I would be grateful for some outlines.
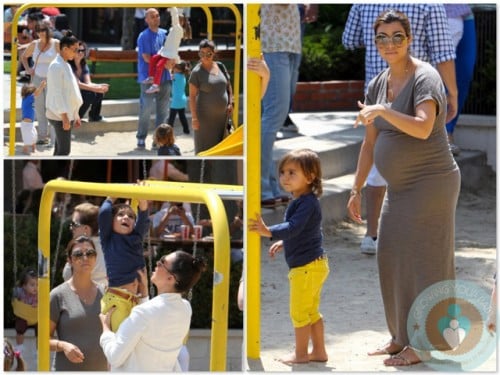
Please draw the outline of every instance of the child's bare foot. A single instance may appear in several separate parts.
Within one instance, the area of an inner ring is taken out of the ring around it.
[[[36,150],[36,146],[34,143],[32,146],[32,152],[35,152]]]
[[[30,155],[30,151],[28,146],[23,146],[23,154],[28,155]]]
[[[309,356],[299,357],[297,358],[295,353],[291,353],[288,355],[278,359],[278,361],[288,365],[304,363],[308,363],[309,361]]]
[[[312,351],[312,352],[308,354],[309,361],[314,362],[327,362],[328,360],[328,356],[326,352],[318,352]]]

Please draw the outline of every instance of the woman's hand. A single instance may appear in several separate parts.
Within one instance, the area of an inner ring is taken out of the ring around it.
[[[355,121],[354,127],[356,128],[360,122],[361,123],[366,126],[372,125],[376,117],[378,117],[385,108],[384,106],[380,104],[371,105],[367,106],[359,101],[357,103],[360,111]]]
[[[281,240],[272,244],[268,252],[269,257],[273,259],[278,252],[282,251],[283,247],[283,241]]]
[[[84,361],[85,357],[84,355],[79,348],[75,345],[71,343],[64,341],[60,341],[60,347],[62,348],[65,355],[68,360],[73,363],[81,363]]]
[[[362,224],[361,211],[361,194],[355,194],[350,196],[347,206],[348,212],[349,217],[354,221],[359,224]]]
[[[102,324],[103,332],[110,331],[111,331],[111,316],[114,311],[115,311],[116,307],[111,307],[106,314],[100,313],[99,316],[100,320]]]
[[[199,130],[200,126],[199,120],[196,118],[192,118],[192,126],[193,130]]]

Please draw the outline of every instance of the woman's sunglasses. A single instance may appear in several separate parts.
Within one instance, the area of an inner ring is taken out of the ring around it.
[[[161,257],[159,261],[161,265],[167,272],[173,276],[176,281],[177,283],[178,281],[178,280],[176,276],[173,272],[168,269],[165,263],[166,259],[166,255],[165,255]]]
[[[77,228],[83,225],[83,224],[73,221],[71,221],[69,225],[69,229],[72,230]]]
[[[213,57],[214,53],[212,52],[204,52],[200,51],[199,53],[199,57],[201,58],[205,57],[209,58]]]
[[[396,33],[391,37],[385,34],[379,34],[375,36],[375,43],[377,46],[381,46],[386,47],[391,43],[396,47],[400,47],[407,38],[406,34],[400,33]]]
[[[80,251],[76,251],[71,254],[72,257],[78,260],[80,260],[84,258],[82,257],[92,258],[97,256],[97,254],[96,250],[90,248],[85,251],[86,252]]]

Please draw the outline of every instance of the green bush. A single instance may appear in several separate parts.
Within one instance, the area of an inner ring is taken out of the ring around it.
[[[351,4],[321,4],[319,7],[319,17],[316,23],[306,25],[306,31],[303,40],[302,58],[299,75],[299,80],[304,82],[311,81],[348,80],[364,80],[364,50],[359,50],[351,51],[344,48],[342,44],[342,35]]]

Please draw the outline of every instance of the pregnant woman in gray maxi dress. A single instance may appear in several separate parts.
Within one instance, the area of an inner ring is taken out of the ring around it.
[[[408,19],[404,14],[394,11],[388,11],[379,16],[375,24],[375,39],[380,55],[388,62],[389,68],[383,71],[370,82],[364,104],[358,103],[361,109],[356,122],[366,125],[365,138],[360,152],[354,185],[348,205],[349,214],[354,221],[361,223],[361,190],[373,161],[388,185],[380,222],[377,255],[380,283],[387,324],[391,339],[384,347],[368,354],[393,354],[383,362],[389,366],[403,366],[420,362],[416,349],[409,346],[410,342],[407,331],[408,314],[413,302],[422,291],[436,282],[454,279],[454,258],[455,212],[460,186],[460,172],[449,149],[445,128],[446,106],[446,94],[439,74],[431,65],[411,57],[408,51],[411,37]]]

